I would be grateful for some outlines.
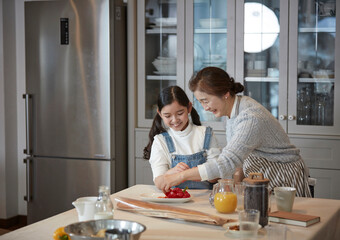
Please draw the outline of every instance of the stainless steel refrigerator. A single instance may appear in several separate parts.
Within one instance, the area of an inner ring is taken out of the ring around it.
[[[29,224],[72,208],[72,201],[81,196],[98,196],[98,186],[104,184],[111,187],[111,193],[127,187],[127,107],[126,39],[126,4],[121,0],[57,0],[55,1],[37,1],[25,2],[25,38],[26,60],[26,92],[24,96],[26,107],[26,160],[26,176],[27,186],[25,199],[28,205],[27,218]]]

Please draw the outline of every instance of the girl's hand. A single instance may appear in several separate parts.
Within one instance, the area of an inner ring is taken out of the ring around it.
[[[165,174],[160,176],[155,179],[155,183],[157,187],[165,193],[169,191],[171,187],[178,185],[183,182],[188,180],[195,181],[200,181],[201,179],[197,166],[177,173],[171,174]]]
[[[169,169],[166,173],[166,175],[169,174],[173,174],[181,172],[186,170],[189,169],[189,166],[186,164],[182,162],[178,163],[174,168]]]
[[[165,174],[163,179],[163,183],[161,187],[161,190],[165,193],[169,191],[171,187],[178,185],[183,182],[184,182],[183,179],[182,172],[177,172],[179,173],[169,174]]]
[[[181,175],[181,173],[175,173],[173,174],[166,174],[156,177],[154,182],[158,189],[162,190],[165,193],[169,191],[171,187],[178,185],[183,181],[181,179],[180,181]]]

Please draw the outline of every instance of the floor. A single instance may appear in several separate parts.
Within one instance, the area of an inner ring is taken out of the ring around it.
[[[0,228],[0,235],[6,234],[7,233],[11,231],[7,229],[4,229]]]
[[[0,229],[0,236],[12,231],[13,231],[20,228],[26,226],[23,224],[17,224],[19,225],[15,225],[7,229],[1,228]]]

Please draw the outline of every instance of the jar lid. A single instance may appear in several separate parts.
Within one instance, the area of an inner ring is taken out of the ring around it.
[[[247,183],[247,184],[254,185],[264,184],[268,184],[270,180],[266,178],[265,179],[262,173],[249,173],[249,175],[247,179],[246,177],[243,181]]]

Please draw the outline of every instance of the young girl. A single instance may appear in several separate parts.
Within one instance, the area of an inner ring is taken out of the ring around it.
[[[144,158],[149,160],[153,173],[153,179],[156,186],[161,190],[164,183],[164,176],[168,174],[178,173],[191,168],[197,168],[197,166],[207,161],[217,158],[220,153],[216,140],[210,127],[201,126],[199,115],[193,107],[186,94],[179,86],[170,86],[162,90],[158,98],[158,109],[149,134],[149,142],[144,151]],[[212,188],[212,183],[205,181],[185,181],[181,183],[177,187],[183,188],[187,187],[190,189],[201,189]],[[202,175],[206,176],[208,172],[202,171],[198,166],[198,170]],[[162,124],[162,119],[164,125],[169,129],[165,129]],[[191,115],[192,123],[189,120],[189,115]]]

